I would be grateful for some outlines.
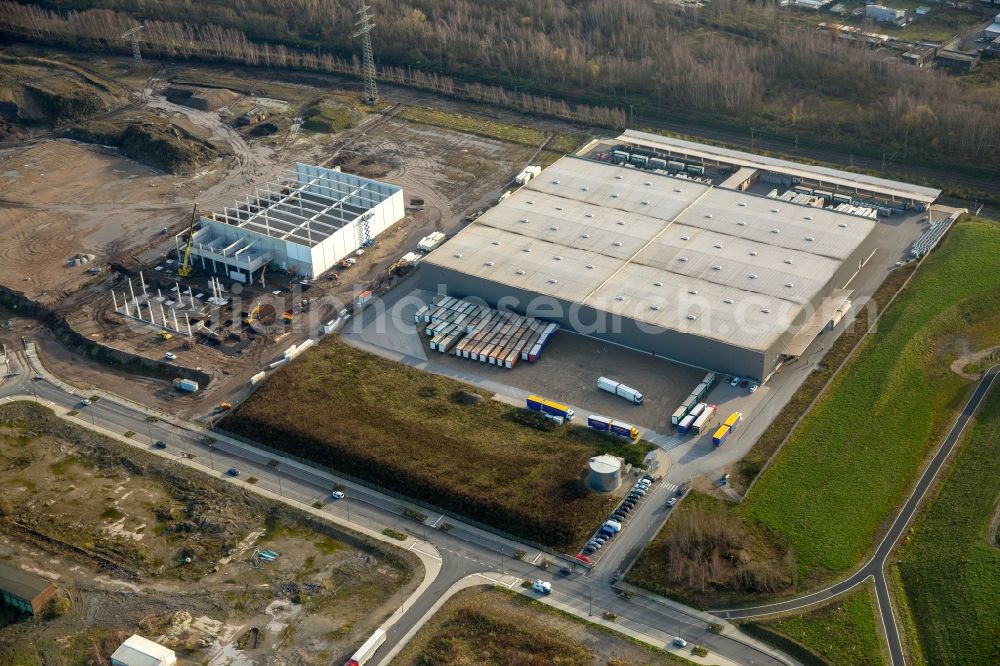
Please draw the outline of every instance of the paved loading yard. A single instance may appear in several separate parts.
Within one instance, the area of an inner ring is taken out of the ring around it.
[[[398,311],[400,315],[367,313],[344,331],[345,337],[356,342],[360,341],[402,355],[428,360],[452,376],[464,374],[536,393],[551,399],[585,407],[593,412],[616,418],[663,433],[671,433],[670,415],[704,377],[705,371],[682,365],[590,338],[560,330],[545,350],[540,361],[532,364],[523,361],[509,370],[429,350],[425,336],[419,335],[412,316],[419,304],[429,302],[431,293],[417,290],[406,293],[402,289],[387,298],[388,312]],[[634,405],[596,388],[596,378],[602,375],[622,382],[645,394],[643,405]],[[392,308],[393,304],[405,299],[406,307]],[[586,413],[577,416],[586,419]]]

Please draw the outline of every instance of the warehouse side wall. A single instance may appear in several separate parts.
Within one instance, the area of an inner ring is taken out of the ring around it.
[[[491,306],[557,323],[563,328],[657,356],[705,369],[748,377],[764,377],[765,360],[777,356],[773,349],[767,353],[742,348],[695,335],[653,327],[630,318],[614,316],[590,307],[485,280],[425,262],[418,273],[421,288],[437,293],[446,293],[451,296],[479,298]]]

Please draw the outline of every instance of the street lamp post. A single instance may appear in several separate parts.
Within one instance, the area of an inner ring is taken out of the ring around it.
[[[283,492],[280,473],[278,470],[280,463],[281,462],[275,459],[270,459],[267,464],[274,469],[279,489],[279,495],[283,496]]]
[[[96,423],[93,411],[93,404],[92,402],[88,405],[89,411],[91,416],[92,424],[96,426]]]
[[[207,446],[209,452],[210,462],[210,466],[213,472],[214,470],[214,455],[213,457],[214,445],[209,443]]]

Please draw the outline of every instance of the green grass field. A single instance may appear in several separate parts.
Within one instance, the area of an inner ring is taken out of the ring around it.
[[[997,321],[1000,310],[1000,224],[984,221],[968,221],[957,224],[944,244],[923,265],[912,282],[882,318],[879,327],[792,436],[739,509],[743,515],[772,529],[794,549],[804,574],[840,573],[851,569],[870,547],[883,523],[905,494],[930,449],[938,442],[968,394],[970,385],[947,368],[962,346],[964,331],[988,321]]]
[[[915,523],[900,554],[898,568],[907,602],[916,625],[920,649],[927,664],[983,666],[1000,664],[1000,546],[989,542],[989,527],[1000,501],[1000,477],[997,473],[1000,459],[1000,390],[994,387],[977,418],[970,426],[951,465],[939,481],[939,490]]]
[[[778,647],[783,648],[805,664],[823,664],[827,666],[882,666],[888,662],[881,643],[881,633],[872,585],[868,583],[831,604],[799,616],[789,617],[742,625],[750,634],[775,643]],[[798,653],[804,649],[806,654]]]
[[[604,451],[618,455],[637,466],[652,446],[643,442],[636,444],[580,426],[568,425],[546,432],[516,421],[518,409],[490,399],[490,395],[445,377],[435,375],[355,349],[334,338],[325,341],[276,374],[222,422],[224,428],[282,450],[529,539],[567,550],[579,547],[608,511],[608,497],[584,490],[582,479],[588,458]],[[476,391],[484,400],[470,405],[467,394]]]
[[[506,124],[489,119],[424,107],[407,106],[398,115],[405,120],[442,127],[462,132],[474,134],[502,141],[537,147],[542,145],[547,136],[541,131],[530,127]]]

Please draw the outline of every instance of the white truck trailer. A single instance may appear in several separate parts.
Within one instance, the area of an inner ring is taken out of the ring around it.
[[[625,399],[634,404],[641,404],[643,400],[643,396],[640,392],[614,380],[604,377],[597,378],[597,385],[598,389],[603,390]]]

